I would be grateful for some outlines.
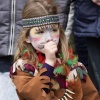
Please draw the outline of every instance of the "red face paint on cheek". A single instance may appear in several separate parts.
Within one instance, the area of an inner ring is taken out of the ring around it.
[[[33,38],[31,39],[35,42],[42,40],[39,38]]]
[[[59,34],[58,34],[53,37],[55,38],[59,38]]]

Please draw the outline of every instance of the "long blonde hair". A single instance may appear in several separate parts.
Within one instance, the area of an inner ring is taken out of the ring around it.
[[[28,0],[28,1],[25,6],[22,12],[22,17],[23,19],[30,18],[38,17],[46,15],[53,15],[58,14],[57,8],[55,4],[53,3],[55,2],[49,2],[49,5],[47,0]],[[28,49],[30,55],[30,59],[28,60],[30,60],[35,64],[39,63],[38,62],[37,56],[34,48],[31,44],[25,42],[25,40],[29,35],[29,34],[31,27],[29,28],[22,28],[22,29],[19,35],[18,39],[17,46],[14,58],[14,62],[15,61],[22,57],[23,51],[23,50]],[[66,41],[66,37],[63,30],[61,26],[59,24],[60,34],[60,38],[58,46],[58,52],[62,52],[64,57],[64,62],[66,62],[68,58],[68,42]]]

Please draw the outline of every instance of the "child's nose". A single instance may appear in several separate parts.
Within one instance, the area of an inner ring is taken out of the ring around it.
[[[53,39],[49,40],[48,40],[45,42],[53,41]]]
[[[46,42],[53,41],[53,39],[50,32],[47,32],[46,37]]]

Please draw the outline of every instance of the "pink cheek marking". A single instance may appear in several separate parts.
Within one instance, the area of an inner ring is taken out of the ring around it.
[[[59,34],[57,35],[55,35],[54,38],[59,38]]]
[[[35,42],[42,40],[39,38],[33,38],[31,39]]]

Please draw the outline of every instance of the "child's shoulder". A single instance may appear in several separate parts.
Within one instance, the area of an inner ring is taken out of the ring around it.
[[[31,74],[33,76],[37,73],[38,73],[37,69],[34,67],[36,66],[34,66],[26,60],[22,59],[19,59],[15,62],[14,63],[11,67],[10,70],[10,76],[15,75],[16,74],[16,70],[17,70]]]
[[[68,81],[72,81],[77,79],[78,77],[82,80],[86,81],[86,77],[88,73],[86,67],[80,62],[78,62],[74,65],[70,66],[70,73],[68,75]]]
[[[22,59],[18,59],[15,63],[14,61],[13,67],[13,71],[14,73],[16,69],[21,70],[23,71],[24,69],[24,64],[28,63],[26,61]]]
[[[85,66],[80,62],[78,62],[78,55],[76,55],[74,54],[72,49],[69,48],[68,50],[69,52],[69,58],[66,63],[66,65],[70,68],[70,72],[68,76],[70,82],[70,80],[73,80],[78,78],[76,77],[80,77],[81,80],[85,80],[86,81],[87,70]]]

